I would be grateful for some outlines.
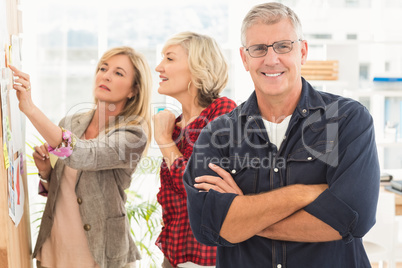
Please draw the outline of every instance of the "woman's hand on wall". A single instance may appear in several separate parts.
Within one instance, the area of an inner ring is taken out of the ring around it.
[[[15,67],[10,65],[9,67],[13,72],[14,77],[18,77],[14,79],[14,83],[13,87],[16,91],[16,94],[19,101],[19,109],[27,116],[34,111],[35,106],[32,100],[31,95],[31,88],[30,77],[27,73],[22,72]]]

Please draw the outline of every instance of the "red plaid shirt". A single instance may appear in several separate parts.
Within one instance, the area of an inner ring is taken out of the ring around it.
[[[211,121],[218,117],[231,111],[237,106],[232,100],[225,97],[220,97],[202,111],[200,115],[183,129],[176,125],[172,136],[179,150],[183,155],[175,160],[172,164],[170,172],[164,160],[160,170],[161,184],[160,190],[157,196],[158,200],[162,207],[163,219],[164,226],[161,233],[156,241],[157,245],[175,268],[179,263],[191,262],[205,266],[211,266],[215,265],[216,253],[216,247],[212,247],[201,244],[194,238],[189,222],[187,210],[186,193],[182,179],[188,160],[192,153],[194,144],[203,128]],[[176,123],[181,120],[181,116],[176,119]]]

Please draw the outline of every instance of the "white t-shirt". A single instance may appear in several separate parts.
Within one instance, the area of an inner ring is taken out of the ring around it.
[[[281,144],[285,137],[285,134],[289,124],[292,115],[288,115],[281,123],[274,123],[264,119],[263,120],[270,142],[276,145],[278,149],[280,148]]]

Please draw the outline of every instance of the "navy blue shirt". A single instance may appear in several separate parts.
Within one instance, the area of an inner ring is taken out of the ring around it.
[[[234,268],[257,267],[308,268],[335,268],[370,267],[361,239],[374,224],[379,190],[379,166],[376,148],[372,118],[366,108],[356,101],[331,94],[317,91],[302,78],[302,90],[300,100],[292,116],[280,149],[270,142],[259,111],[255,91],[247,101],[228,114],[220,117],[203,129],[196,143],[183,178],[188,197],[188,209],[191,228],[198,241],[207,245],[218,245],[217,258],[217,267]],[[230,243],[220,236],[220,229],[235,195],[230,193],[220,193],[213,190],[201,192],[193,186],[195,177],[206,175],[217,175],[207,166],[211,161],[231,173],[234,179],[245,195],[262,193],[291,184],[328,184],[329,188],[304,209],[339,232],[343,240],[317,243],[307,243],[278,241],[256,236],[237,244]]]

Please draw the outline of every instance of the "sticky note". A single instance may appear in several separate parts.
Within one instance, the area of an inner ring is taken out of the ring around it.
[[[4,159],[5,163],[5,167],[7,170],[10,166],[8,152],[7,148],[7,144],[5,143],[4,142],[3,151]]]

